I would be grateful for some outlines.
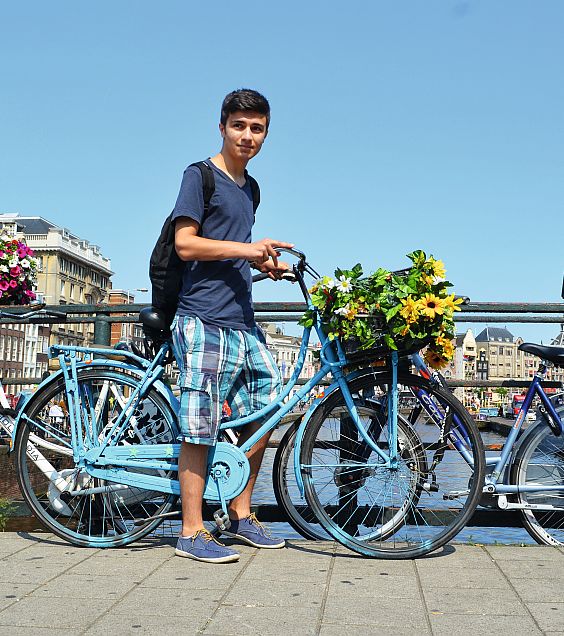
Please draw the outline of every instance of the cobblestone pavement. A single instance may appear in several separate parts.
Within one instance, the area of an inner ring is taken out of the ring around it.
[[[0,533],[0,636],[78,634],[109,636],[115,634],[166,634],[226,636],[232,634],[318,634],[325,636],[452,634],[564,634],[564,550],[546,547],[525,547],[450,545],[429,557],[413,561],[386,561],[363,559],[334,544],[292,541],[285,550],[264,551],[240,546],[241,560],[233,565],[206,565],[173,556],[173,540],[145,541],[123,549],[104,550],[75,548],[48,534]]]

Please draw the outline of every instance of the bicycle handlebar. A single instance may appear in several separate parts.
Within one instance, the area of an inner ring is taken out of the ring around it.
[[[288,271],[281,274],[281,278],[290,282],[296,282],[296,277],[294,273]],[[252,277],[252,282],[255,283],[269,278],[269,273],[260,273]]]

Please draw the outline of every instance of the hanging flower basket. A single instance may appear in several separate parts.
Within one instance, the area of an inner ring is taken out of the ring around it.
[[[334,278],[326,276],[316,282],[310,291],[313,304],[319,312],[325,331],[330,339],[339,338],[350,361],[382,357],[393,351],[406,355],[429,345],[425,355],[428,364],[436,368],[444,367],[454,355],[454,324],[453,315],[461,301],[446,291],[452,285],[444,279],[445,269],[442,262],[418,250],[407,255],[413,263],[410,268],[395,273],[382,268],[364,278],[361,265],[357,264],[350,270],[336,269]],[[307,310],[299,323],[304,326],[313,326],[314,310]]]
[[[34,290],[36,283],[37,261],[32,250],[22,241],[3,235],[0,238],[0,305],[26,305],[36,298]]]

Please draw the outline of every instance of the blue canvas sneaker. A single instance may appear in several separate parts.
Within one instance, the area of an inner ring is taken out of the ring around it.
[[[231,520],[231,524],[229,530],[222,531],[222,534],[231,538],[238,539],[243,542],[254,547],[272,549],[283,548],[285,545],[285,540],[277,537],[273,537],[268,529],[258,521],[254,513],[252,513],[244,519],[238,520]]]
[[[238,553],[221,543],[204,528],[188,538],[180,536],[177,543],[175,554],[179,556],[193,559],[198,561],[210,563],[225,563],[238,561],[240,556]]]

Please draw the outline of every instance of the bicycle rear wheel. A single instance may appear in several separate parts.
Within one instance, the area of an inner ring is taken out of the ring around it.
[[[103,547],[117,547],[138,540],[153,531],[163,520],[157,516],[170,511],[176,501],[176,496],[109,482],[91,477],[83,468],[74,462],[72,450],[72,437],[68,420],[69,400],[62,377],[34,395],[24,407],[23,412],[27,419],[19,426],[14,448],[17,475],[22,495],[32,511],[45,526],[60,537],[78,546]],[[78,372],[78,393],[83,416],[87,420],[93,447],[107,436],[113,424],[122,412],[128,399],[138,382],[138,378],[122,371],[106,369],[85,369]],[[117,445],[171,443],[176,441],[177,429],[175,417],[166,401],[154,388],[137,403],[129,421],[128,426],[117,441]],[[132,472],[149,473],[172,477],[174,473],[149,469],[128,469]],[[63,417],[49,417],[49,411],[56,403],[64,413]],[[32,431],[50,444],[44,448],[33,440]]]
[[[535,507],[521,510],[523,525],[532,537],[540,544],[560,546],[564,545],[564,436],[555,436],[545,422],[541,420],[531,428],[517,452],[511,467],[510,477],[511,483],[524,487],[536,486],[552,488],[539,492],[519,492],[518,503]],[[564,417],[564,407],[558,410],[559,416]]]
[[[484,476],[484,453],[480,435],[472,419],[452,394],[418,376],[399,374],[398,383],[401,398],[398,420],[398,468],[386,468],[377,454],[364,442],[349,415],[342,392],[338,390],[327,399],[312,416],[304,437],[301,455],[301,467],[306,497],[321,524],[337,540],[351,549],[366,556],[378,558],[412,558],[424,555],[444,545],[463,527],[472,514],[479,500]],[[387,453],[389,449],[387,418],[387,396],[392,377],[387,373],[373,373],[350,382],[350,389],[362,418],[379,418],[380,426],[366,427],[372,439]]]

